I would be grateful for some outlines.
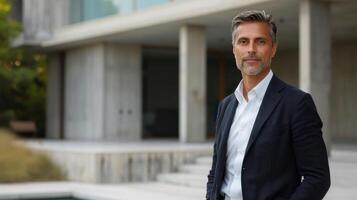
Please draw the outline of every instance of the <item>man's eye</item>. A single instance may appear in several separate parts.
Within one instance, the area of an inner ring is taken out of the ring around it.
[[[259,44],[264,45],[262,44],[266,44],[266,41],[264,40],[259,40],[258,43]]]
[[[246,44],[248,42],[245,40],[240,40],[239,39],[238,44]]]

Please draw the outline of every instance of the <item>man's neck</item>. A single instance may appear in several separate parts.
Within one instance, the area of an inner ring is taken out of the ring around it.
[[[243,95],[246,101],[248,101],[248,93],[266,77],[270,71],[271,70],[266,70],[268,71],[261,73],[263,74],[255,75],[248,75],[242,74],[243,86]]]

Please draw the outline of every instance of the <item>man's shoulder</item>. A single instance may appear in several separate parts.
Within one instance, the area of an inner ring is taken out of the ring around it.
[[[235,99],[236,98],[234,94],[235,93],[232,93],[228,95],[229,96],[224,97],[224,99],[220,101],[220,104],[226,104]]]
[[[234,93],[231,93],[222,100],[219,103],[218,108],[218,112],[224,111],[231,102],[236,101],[237,101],[236,97],[235,97]]]
[[[309,95],[310,94],[306,92],[282,80],[277,77],[274,78],[276,78],[278,82],[284,86],[284,91],[283,89],[284,96],[285,96],[290,99],[293,99],[298,100],[306,96],[307,95]]]

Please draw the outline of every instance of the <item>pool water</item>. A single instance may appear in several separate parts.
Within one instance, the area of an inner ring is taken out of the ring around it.
[[[34,198],[20,199],[23,200],[84,200],[86,199],[82,199],[71,197],[55,197],[51,198]]]

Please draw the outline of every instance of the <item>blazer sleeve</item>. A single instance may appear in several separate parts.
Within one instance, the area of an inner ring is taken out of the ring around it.
[[[208,176],[207,175],[208,180],[206,188],[206,199],[209,200],[213,189],[214,183],[215,171],[216,167],[217,153],[216,147],[217,149],[217,139],[218,141],[217,135],[218,127],[220,122],[220,118],[222,110],[221,105],[223,103],[220,103],[218,107],[217,115],[216,119],[215,134],[215,140],[213,148],[213,150],[212,165],[210,170]]]
[[[295,200],[302,200],[300,199],[313,200],[322,199],[327,192],[330,186],[330,176],[327,152],[322,136],[322,123],[317,111],[311,95],[305,94],[297,104],[292,119],[291,126],[293,147],[296,158],[297,167],[299,174],[303,177],[301,183],[293,194],[290,199]]]
[[[213,153],[212,166],[207,177],[208,177],[208,180],[206,190],[206,199],[209,200],[212,193],[213,188],[214,184],[215,171],[216,163],[216,157],[217,159],[216,150],[216,143],[215,141]]]

